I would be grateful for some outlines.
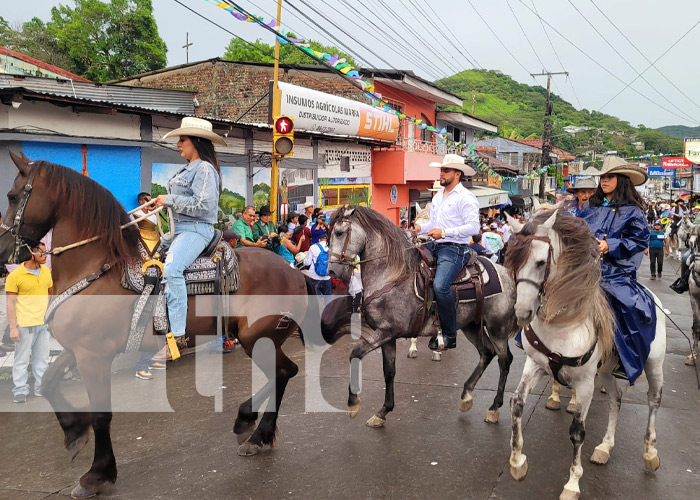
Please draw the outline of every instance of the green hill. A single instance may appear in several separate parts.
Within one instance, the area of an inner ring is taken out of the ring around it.
[[[476,92],[475,116],[497,124],[500,136],[515,139],[541,138],[547,90],[541,86],[533,86],[517,82],[509,76],[495,70],[468,70],[435,82],[441,87],[464,98],[466,106],[461,109],[454,107],[445,108],[471,114],[472,91]],[[592,151],[600,154],[614,149],[622,156],[635,156],[647,153],[680,153],[683,149],[682,142],[659,131],[647,128],[642,125],[635,127],[628,122],[607,114],[585,109],[579,110],[556,94],[552,88],[553,122],[552,139],[554,144],[585,157]],[[570,129],[564,127],[582,127],[585,129]],[[635,146],[635,141],[644,145]]]
[[[682,139],[688,137],[700,137],[700,126],[696,127],[691,127],[680,125],[673,125],[671,126],[666,126],[658,128],[656,130],[663,133],[675,138]]]

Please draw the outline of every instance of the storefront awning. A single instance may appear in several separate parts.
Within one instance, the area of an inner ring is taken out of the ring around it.
[[[484,208],[508,204],[508,193],[509,192],[493,188],[482,186],[466,187],[471,193],[475,195],[479,203],[480,208]]]

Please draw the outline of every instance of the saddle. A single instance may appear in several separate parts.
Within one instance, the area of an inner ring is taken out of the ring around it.
[[[474,323],[480,326],[480,330],[483,334],[484,304],[486,298],[502,293],[502,288],[498,274],[493,262],[484,257],[479,257],[473,253],[454,281],[451,288],[457,303],[477,302]],[[425,246],[418,247],[421,258],[419,269],[414,278],[414,292],[417,298],[423,301],[422,311],[427,316],[434,309],[434,314],[437,322],[437,312],[433,305],[433,283],[437,267],[434,256]]]

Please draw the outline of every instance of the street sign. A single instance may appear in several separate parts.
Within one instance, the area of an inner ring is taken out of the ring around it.
[[[692,163],[696,164],[700,164],[700,138],[684,138],[684,155],[685,159]]]
[[[657,167],[648,167],[648,177],[667,177],[671,178],[674,177],[674,170],[656,166]]]
[[[662,167],[665,169],[675,169],[684,168],[686,169],[691,167],[691,163],[690,163],[683,157],[663,157],[662,160]]]

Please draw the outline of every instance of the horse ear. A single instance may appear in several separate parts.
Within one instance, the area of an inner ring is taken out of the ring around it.
[[[29,164],[30,160],[21,152],[21,156],[16,154],[12,151],[9,151],[11,158],[18,169],[24,176],[28,175],[30,168]]]
[[[350,207],[346,209],[345,210],[343,216],[346,217],[350,217],[355,210],[355,207]]]
[[[541,205],[539,200],[537,197],[533,196],[532,198],[533,206],[533,213],[537,213],[541,209]]]
[[[512,217],[507,213],[505,213],[507,221],[512,228],[514,232],[515,233],[519,233],[523,228],[525,226],[516,219]]]
[[[555,223],[558,212],[558,210],[554,210],[552,211],[552,215],[548,218],[546,222],[542,224],[542,228],[543,227],[549,230],[553,229],[554,223]]]

